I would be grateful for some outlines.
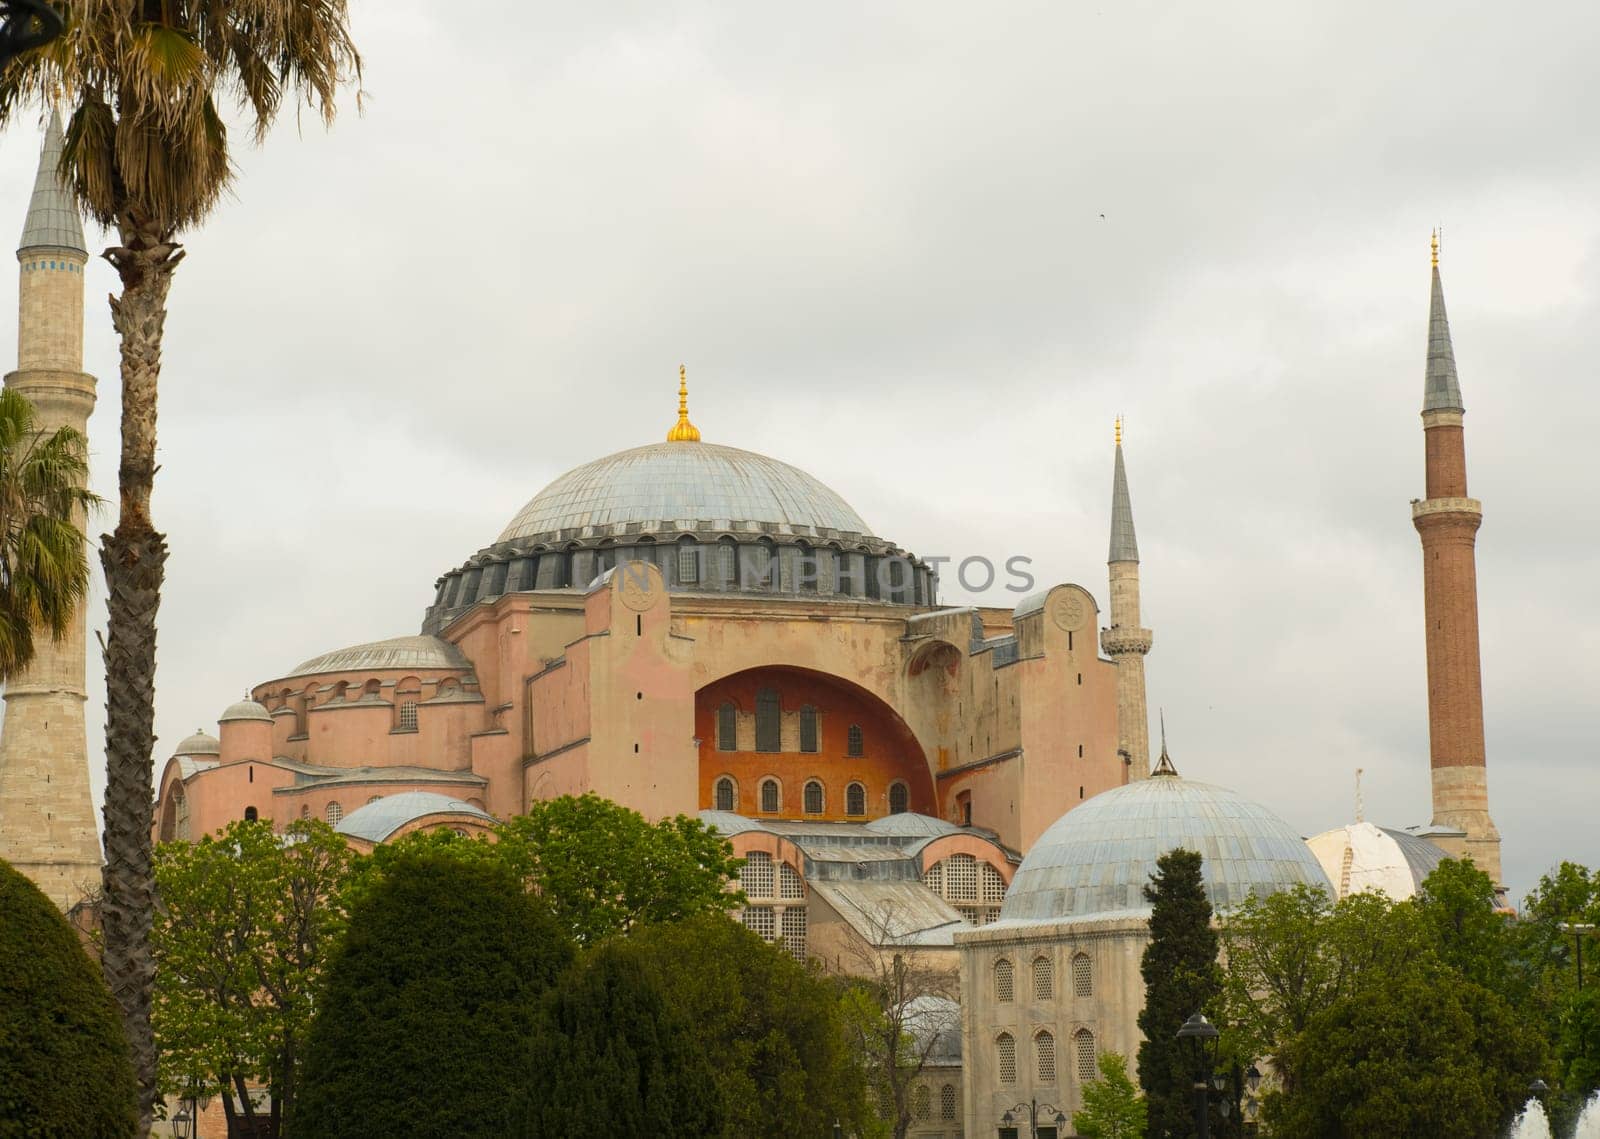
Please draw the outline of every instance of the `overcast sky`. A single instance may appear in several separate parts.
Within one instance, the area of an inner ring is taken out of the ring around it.
[[[1466,405],[1470,490],[1485,503],[1478,558],[1491,801],[1516,895],[1562,857],[1599,865],[1595,662],[1600,655],[1596,338],[1600,322],[1600,151],[1594,146],[1600,10],[1582,3],[1511,9],[1502,4],[560,4],[354,0],[354,30],[367,62],[365,114],[350,99],[332,132],[288,118],[259,151],[239,129],[235,195],[189,244],[171,296],[163,376],[157,516],[173,547],[160,624],[157,762],[249,687],[335,646],[416,632],[437,577],[492,540],[529,496],[574,464],[661,438],[674,419],[677,364],[689,365],[693,417],[707,438],[792,461],[836,488],[879,534],[925,556],[1031,557],[1040,583],[1080,582],[1104,605],[1113,415],[1127,415],[1126,453],[1141,549],[1151,711],[1163,706],[1178,769],[1258,797],[1308,835],[1351,819],[1355,769],[1364,767],[1367,817],[1389,826],[1430,819],[1420,550],[1407,503],[1423,494],[1422,396],[1431,226],[1444,225],[1443,274]],[[113,500],[119,401],[108,266],[90,264],[85,365],[100,377],[100,407],[90,424],[98,490]],[[20,233],[39,137],[21,125],[0,138],[0,208]],[[90,659],[90,739],[103,719],[99,659]],[[14,278],[1,274],[0,312],[14,309]],[[946,580],[946,603],[975,600]],[[976,601],[1014,604],[999,587]]]

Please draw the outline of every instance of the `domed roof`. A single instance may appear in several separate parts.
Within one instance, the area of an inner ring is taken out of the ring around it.
[[[1262,895],[1304,884],[1330,889],[1321,866],[1296,831],[1274,813],[1230,790],[1169,775],[1158,775],[1102,793],[1071,810],[1045,831],[1022,861],[1003,904],[999,921],[1040,922],[1082,917],[1149,913],[1142,891],[1162,854],[1179,847],[1195,850],[1204,857],[1203,873],[1208,897],[1215,911],[1225,911],[1242,903],[1252,892]]]
[[[666,442],[633,448],[589,462],[564,474],[535,495],[508,524],[496,542],[521,540],[565,530],[621,529],[630,524],[666,524],[660,529],[718,528],[741,522],[773,524],[781,532],[811,533],[826,530],[871,536],[866,524],[837,493],[806,472],[775,459],[741,449],[702,442]]]
[[[218,739],[198,728],[195,733],[181,741],[173,753],[174,756],[212,756],[220,754],[220,743]]]
[[[465,669],[471,666],[455,645],[434,636],[418,635],[400,637],[352,646],[323,654],[301,663],[288,675],[297,677],[331,672],[408,669]]]
[[[880,817],[864,824],[865,829],[880,834],[892,836],[933,837],[961,832],[961,828],[955,824],[935,817],[909,812],[901,812]]]
[[[1403,900],[1416,894],[1422,882],[1447,856],[1442,848],[1420,836],[1362,821],[1333,829],[1307,839],[1307,844],[1334,885],[1338,897],[1369,890],[1380,890],[1394,900]]]
[[[272,716],[263,705],[251,699],[245,699],[230,705],[219,718],[219,723],[235,721],[262,721],[272,723]]]
[[[479,822],[494,823],[494,817],[472,804],[437,793],[412,791],[386,796],[366,804],[342,818],[335,829],[340,833],[374,842],[382,842],[404,825],[428,816],[467,816]]]

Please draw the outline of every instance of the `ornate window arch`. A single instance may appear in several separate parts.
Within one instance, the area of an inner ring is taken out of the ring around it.
[[[343,813],[341,804],[337,801],[330,801],[327,805],[325,811],[325,816],[327,823],[331,826],[337,827],[342,819]]]
[[[858,758],[865,756],[864,741],[864,734],[859,724],[850,724],[847,733],[847,757]]]
[[[998,1003],[1011,1003],[1014,999],[1014,966],[1009,958],[1000,958],[994,964],[994,976],[995,998]]]
[[[713,802],[716,810],[733,812],[738,810],[738,801],[737,784],[731,776],[724,775],[715,780]]]
[[[825,811],[825,793],[823,785],[819,780],[813,779],[806,782],[803,789],[803,810],[806,815],[822,815]]]
[[[760,795],[759,807],[762,813],[775,814],[781,810],[781,785],[775,777],[768,777],[761,782],[759,791]]]
[[[898,780],[890,784],[888,791],[889,813],[894,814],[907,813],[909,809],[909,789],[905,783]]]
[[[1097,1077],[1097,1058],[1095,1038],[1093,1032],[1087,1028],[1080,1028],[1073,1035],[1077,1075],[1080,1081],[1090,1081]]]
[[[1031,968],[1033,999],[1037,1001],[1045,1001],[1054,999],[1054,983],[1053,962],[1048,956],[1041,954],[1033,959]]]
[[[1057,1082],[1055,1037],[1047,1030],[1042,1028],[1034,1037],[1034,1044],[1037,1078],[1039,1083],[1049,1085]]]
[[[1017,1082],[1016,1045],[1015,1039],[1009,1032],[1001,1032],[996,1041],[997,1066],[999,1081],[1002,1085],[1013,1085]]]
[[[1093,997],[1093,972],[1091,958],[1085,953],[1080,951],[1073,956],[1071,964],[1074,993],[1075,997]]]
[[[846,815],[853,817],[865,816],[866,811],[866,794],[864,785],[859,782],[851,782],[846,789]]]

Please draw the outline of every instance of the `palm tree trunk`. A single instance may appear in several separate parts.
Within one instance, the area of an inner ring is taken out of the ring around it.
[[[120,339],[122,392],[119,479],[120,510],[117,528],[103,539],[101,557],[108,589],[108,633],[104,653],[107,685],[104,903],[102,913],[104,937],[103,972],[121,1010],[140,1091],[140,1139],[149,1133],[156,1096],[156,1051],[150,1020],[154,966],[150,939],[155,898],[151,843],[153,804],[152,766],[156,621],[167,548],[149,513],[155,469],[157,392],[167,296],[173,270],[183,255],[175,243],[134,216],[119,221],[120,244],[104,254],[119,273],[124,291],[110,300],[113,323]]]

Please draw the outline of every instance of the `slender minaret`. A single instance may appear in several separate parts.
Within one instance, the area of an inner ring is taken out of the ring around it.
[[[1432,239],[1432,282],[1424,402],[1422,414],[1425,438],[1426,499],[1413,502],[1413,518],[1423,549],[1433,826],[1466,833],[1464,838],[1436,837],[1436,841],[1454,856],[1468,856],[1499,885],[1501,881],[1500,837],[1489,815],[1483,718],[1475,561],[1475,536],[1481,521],[1481,504],[1468,496],[1463,428],[1464,411],[1438,268],[1438,233]]]
[[[65,909],[99,885],[101,856],[90,789],[85,720],[85,618],[81,610],[67,638],[57,643],[44,633],[37,637],[35,662],[6,683],[4,720],[0,730],[0,853]],[[32,402],[40,429],[53,430],[67,424],[84,433],[95,402],[95,379],[82,371],[84,272],[87,254],[80,217],[73,199],[57,175],[63,137],[58,116],[51,111],[18,256],[20,264],[18,366],[3,382]]]
[[[1153,633],[1140,625],[1139,558],[1121,442],[1122,426],[1120,417],[1116,420],[1114,475],[1109,553],[1108,557],[1111,625],[1100,633],[1102,649],[1117,665],[1117,723],[1120,753],[1127,762],[1131,779],[1145,779],[1150,773],[1149,747],[1144,658],[1152,647]]]

